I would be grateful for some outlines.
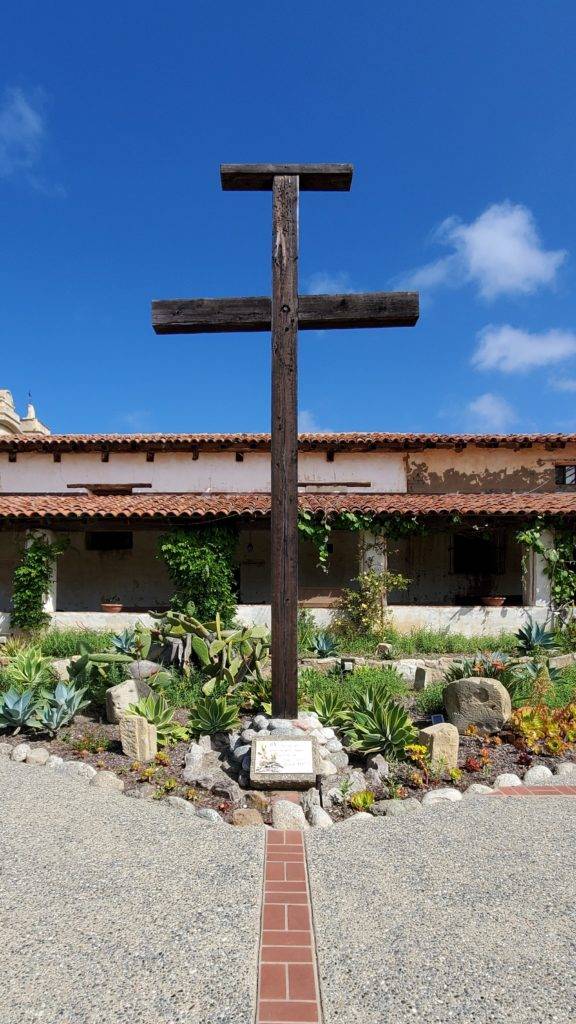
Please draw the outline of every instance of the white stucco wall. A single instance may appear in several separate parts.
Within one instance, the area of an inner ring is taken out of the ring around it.
[[[270,455],[264,452],[245,452],[243,462],[237,462],[233,452],[211,453],[200,452],[197,461],[187,452],[157,453],[153,462],[147,462],[145,452],[129,453],[110,453],[109,462],[102,462],[99,453],[63,453],[59,463],[48,453],[18,453],[17,461],[11,464],[6,453],[0,454],[0,493],[40,493],[69,492],[68,484],[121,483],[149,483],[153,492],[240,492],[245,491],[270,492]],[[328,462],[324,453],[300,453],[299,460],[299,480],[304,485],[309,484],[312,489],[320,485],[335,486],[344,482],[352,484],[348,489],[354,491],[354,482],[369,483],[369,487],[356,488],[362,492],[405,492],[406,476],[403,456],[399,453],[337,453],[333,462]]]

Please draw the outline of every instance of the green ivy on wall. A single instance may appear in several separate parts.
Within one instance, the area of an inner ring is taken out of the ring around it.
[[[165,563],[174,588],[174,595],[171,603],[176,610],[185,610],[191,603],[195,614],[201,621],[212,621],[218,611],[225,626],[232,622],[236,609],[234,562],[238,535],[236,527],[229,525],[206,525],[187,530],[175,530],[162,535],[159,540],[159,554]]]
[[[415,516],[405,516],[397,515],[384,518],[369,513],[345,512],[322,516],[316,516],[310,512],[300,509],[298,519],[298,527],[301,536],[315,545],[318,557],[318,565],[324,572],[328,572],[329,558],[329,546],[332,530],[346,530],[356,532],[368,532],[382,539],[398,539],[415,534],[424,535],[428,528]]]
[[[41,534],[35,534],[25,548],[22,558],[13,575],[11,622],[12,627],[23,629],[37,629],[49,622],[49,617],[43,610],[44,602],[49,593],[54,565],[58,557],[68,547],[68,539],[62,539],[50,542]]]
[[[573,530],[558,527],[556,523],[548,523],[543,517],[538,517],[531,525],[525,527],[517,533],[516,538],[519,543],[541,555],[544,561],[544,570],[551,583],[551,596],[553,605],[559,609],[574,605],[576,599],[575,534]],[[554,538],[552,544],[545,544],[542,534],[547,529],[554,529]]]

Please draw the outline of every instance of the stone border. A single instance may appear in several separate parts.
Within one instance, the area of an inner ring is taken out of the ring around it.
[[[265,869],[258,971],[258,987],[256,1024],[300,1024],[304,1022],[320,1024],[322,1018],[309,880],[302,832],[289,830],[267,830],[265,852]]]

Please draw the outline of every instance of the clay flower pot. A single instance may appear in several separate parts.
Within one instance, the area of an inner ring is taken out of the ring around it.
[[[101,611],[105,613],[118,613],[122,612],[123,608],[122,603],[105,602],[101,602]]]
[[[502,607],[505,602],[505,596],[490,596],[481,598],[481,602],[483,606],[490,607]]]

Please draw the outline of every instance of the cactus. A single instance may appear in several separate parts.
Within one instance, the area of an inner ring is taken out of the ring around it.
[[[164,653],[160,660],[176,663],[181,669],[193,664],[205,679],[202,689],[206,696],[231,694],[243,684],[263,682],[262,671],[269,657],[270,643],[268,631],[262,627],[242,627],[235,629],[223,629],[218,614],[215,621],[203,624],[188,612],[169,611],[163,615],[153,616],[160,621],[156,634]]]

